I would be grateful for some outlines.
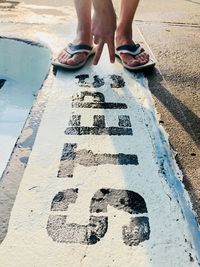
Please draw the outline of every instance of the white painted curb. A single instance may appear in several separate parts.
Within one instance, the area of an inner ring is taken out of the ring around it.
[[[12,267],[23,266],[49,267],[58,266],[89,266],[174,267],[199,266],[196,258],[197,254],[191,232],[181,206],[174,194],[174,190],[166,180],[167,175],[175,174],[173,168],[169,170],[164,164],[161,172],[160,165],[164,157],[169,155],[158,155],[158,149],[163,152],[162,145],[169,147],[165,140],[161,141],[156,128],[154,110],[149,100],[149,93],[144,84],[144,76],[138,76],[138,80],[126,72],[118,63],[111,65],[104,59],[109,57],[105,56],[97,67],[87,67],[75,73],[58,71],[49,101],[45,110],[32,153],[19,190],[11,216],[8,233],[0,248],[0,266]]]

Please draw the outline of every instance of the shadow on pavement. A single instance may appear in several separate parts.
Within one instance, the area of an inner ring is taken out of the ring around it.
[[[195,4],[199,4],[200,6],[200,2],[195,1],[191,0],[187,0],[185,1],[190,2]]]
[[[175,120],[177,120],[199,148],[200,141],[200,121],[199,117],[195,114],[169,91],[163,84],[164,81],[158,69],[154,69],[154,71],[150,71],[145,73],[148,80],[149,88],[151,92],[164,107],[171,113]],[[200,208],[199,199],[197,193],[196,195],[194,185],[191,180],[191,179],[188,175],[187,168],[186,170],[182,161],[177,154],[176,160],[179,167],[183,173],[183,183],[186,189],[189,193],[190,197],[192,201],[193,208],[197,214],[197,220],[199,224],[200,222],[199,214]],[[191,153],[191,156],[198,156],[194,153]],[[177,137],[177,142],[179,142],[178,135]]]
[[[151,92],[165,107],[182,126],[185,130],[191,137],[198,146],[200,143],[200,135],[199,137],[200,129],[200,121],[199,117],[195,114],[169,91],[162,85],[163,79],[161,75],[157,69],[154,69],[156,70],[150,72],[146,72],[146,77],[148,78],[149,86]]]

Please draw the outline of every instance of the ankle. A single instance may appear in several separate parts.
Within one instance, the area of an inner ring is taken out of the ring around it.
[[[115,37],[116,45],[119,46],[128,44],[132,44],[133,43],[132,38],[133,37],[126,36],[122,34],[123,35],[119,34],[120,35],[116,34],[116,39]]]
[[[127,35],[125,36],[131,37],[132,35],[132,22],[130,23],[119,22],[117,26],[116,33],[120,35]]]
[[[90,29],[83,30],[77,29],[77,33],[75,38],[74,41],[74,42],[78,44],[82,43],[89,44],[87,45],[92,44],[92,35]]]
[[[123,28],[118,26],[117,30],[116,31],[116,43],[119,43],[119,45],[128,44],[128,43],[132,43],[132,28],[130,32],[129,28],[127,31],[127,28]]]

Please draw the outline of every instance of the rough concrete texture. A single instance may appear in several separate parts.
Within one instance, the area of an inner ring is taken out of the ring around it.
[[[106,99],[113,103],[120,102],[125,102],[128,108],[126,112],[118,109],[118,114],[128,115],[135,130],[133,136],[87,136],[65,136],[64,131],[72,115],[76,112],[86,119],[80,124],[89,127],[93,122],[93,117],[98,114],[96,109],[71,109],[72,95],[83,89],[76,84],[75,74],[59,71],[55,79],[31,154],[14,205],[10,219],[8,232],[1,246],[0,253],[0,265],[14,267],[26,265],[39,267],[48,266],[65,266],[68,261],[70,266],[93,266],[95,256],[96,266],[139,266],[143,267],[158,266],[169,267],[172,261],[174,266],[198,266],[197,252],[198,244],[194,243],[197,231],[192,237],[189,227],[192,226],[183,213],[183,209],[189,211],[183,201],[176,198],[174,188],[170,187],[166,176],[171,174],[167,167],[168,153],[162,153],[162,158],[155,148],[155,144],[159,144],[159,151],[168,144],[161,142],[158,128],[153,117],[153,106],[148,101],[149,89],[141,86],[147,83],[142,74],[136,79],[118,63],[111,65],[107,64],[108,57],[104,54],[103,60],[95,69],[87,67],[89,76],[94,73],[101,73],[103,77],[110,73],[122,73],[127,85],[122,89],[112,90],[106,85],[101,90]],[[79,165],[75,170],[73,179],[57,179],[57,174],[64,144],[67,140],[71,143],[77,142],[79,149],[91,150],[96,154],[111,153],[137,154],[139,161],[139,165],[130,166],[113,165],[84,167]],[[117,121],[116,111],[104,109],[106,119],[108,126]],[[75,203],[76,190],[64,191],[78,188],[78,196]],[[91,202],[95,203],[94,210],[90,210]],[[52,211],[52,201],[58,206]],[[156,132],[152,133],[155,125]],[[160,172],[165,168],[166,173]]]
[[[157,109],[161,116],[160,122],[168,133],[170,141],[173,147],[177,152],[177,158],[180,166],[184,174],[184,182],[189,192],[200,222],[200,208],[199,204],[200,192],[200,183],[198,179],[200,174],[199,163],[199,112],[199,92],[198,88],[199,80],[199,37],[200,5],[198,0],[193,1],[181,0],[172,1],[145,0],[141,0],[136,18],[136,23],[139,27],[158,61],[157,68],[160,67],[153,73],[148,75],[150,88],[154,97]],[[25,0],[24,3],[1,1],[0,6],[1,15],[0,22],[1,35],[16,34],[22,37],[39,40],[47,43],[56,53],[70,41],[75,25],[69,23],[74,12],[72,5],[72,1],[62,0],[58,2],[46,0]],[[11,210],[24,169],[24,164],[17,158],[29,157],[30,152],[17,147],[12,157],[12,167],[8,166],[9,168],[5,178],[2,183],[5,194],[1,214],[6,215],[3,219],[2,224],[6,221],[6,225],[3,229],[2,241],[6,234],[9,215]],[[169,243],[167,251],[165,253],[169,250],[176,250],[176,245]],[[34,186],[29,188],[30,192],[38,189]],[[190,262],[194,261],[193,256],[189,252]],[[155,251],[160,253],[160,248],[154,246]],[[84,249],[81,261],[86,258]],[[55,36],[55,40],[49,38],[50,34]],[[33,260],[37,263],[37,259],[34,254]],[[29,253],[33,250],[30,243]],[[63,250],[60,255],[64,255],[66,251]],[[164,266],[165,262],[161,262],[160,266]],[[10,194],[8,194],[8,189],[12,189]],[[166,232],[169,228],[166,222]],[[129,266],[123,263],[119,266]],[[96,78],[96,85],[100,80]],[[172,212],[172,216],[175,216],[175,212]],[[76,258],[76,255],[68,256]],[[38,106],[35,112],[38,113]],[[30,214],[34,214],[32,209]],[[39,219],[41,214],[37,214]],[[18,169],[19,173],[14,172]],[[177,255],[174,255],[176,261]],[[59,258],[57,254],[55,258]]]
[[[156,105],[158,111],[161,116],[160,121],[169,135],[170,142],[177,155],[177,160],[183,172],[184,177],[183,181],[189,193],[192,200],[194,209],[197,213],[198,221],[200,222],[200,155],[199,147],[200,141],[200,110],[199,106],[200,100],[200,77],[199,73],[200,51],[200,1],[180,0],[173,1],[155,0],[151,1],[145,0],[141,0],[136,17],[137,23],[143,35],[153,52],[158,62],[157,69],[154,73],[148,74],[149,86],[153,95]]]

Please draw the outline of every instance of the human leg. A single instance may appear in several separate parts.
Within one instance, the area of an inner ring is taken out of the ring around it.
[[[134,44],[134,43],[132,39],[132,24],[134,17],[139,1],[140,0],[121,0],[121,6],[118,24],[116,32],[116,47],[118,47],[124,45],[129,45]],[[134,56],[124,53],[120,53],[120,56],[124,63],[132,67],[146,64],[149,60],[149,55],[145,52],[144,51],[139,54],[140,55]]]
[[[77,15],[78,21],[76,36],[73,42],[73,44],[85,44],[91,46],[92,44],[91,23],[91,0],[74,0],[75,7]],[[78,53],[72,56],[69,54],[64,50],[58,55],[58,60],[60,63],[74,66],[85,60],[87,56],[87,54],[83,52]]]

